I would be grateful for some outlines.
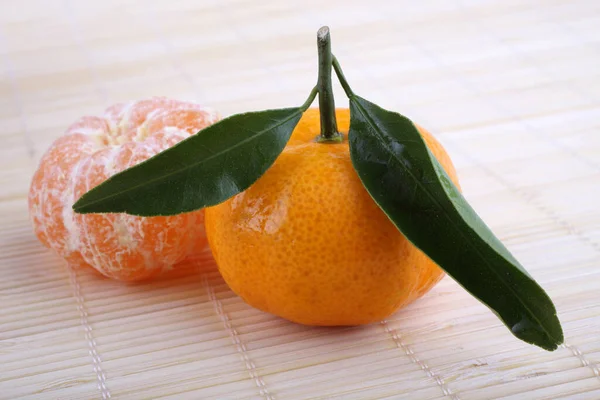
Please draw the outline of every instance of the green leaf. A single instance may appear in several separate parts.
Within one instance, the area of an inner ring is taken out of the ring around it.
[[[72,207],[78,213],[122,212],[142,216],[172,215],[195,210],[220,203],[246,189],[264,174],[283,150],[303,112],[303,107],[237,114],[208,127],[170,148],[129,169],[120,172],[86,193]]]
[[[396,113],[385,110],[353,94],[350,97],[351,122],[349,134],[351,158],[354,166],[367,190],[379,206],[404,235],[468,291],[491,309],[502,320],[515,336],[527,342],[552,351],[563,342],[563,332],[552,301],[478,216],[464,198],[428,148],[414,124],[408,119]]]

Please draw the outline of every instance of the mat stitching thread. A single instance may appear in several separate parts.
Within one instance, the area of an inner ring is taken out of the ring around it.
[[[596,377],[600,379],[600,369],[596,363],[591,363],[586,357],[582,351],[577,347],[573,345],[569,344],[565,342],[560,346],[571,351],[572,355],[580,360],[582,367],[589,367],[592,371]]]
[[[217,314],[220,318],[226,330],[229,334],[233,342],[245,365],[247,371],[259,390],[260,395],[269,400],[274,400],[274,398],[268,390],[264,381],[260,375],[258,374],[256,366],[248,355],[248,351],[244,343],[240,338],[238,333],[231,323],[231,320],[224,310],[221,301],[216,296],[212,287],[209,283],[207,278],[204,274],[202,278],[206,290]]]
[[[92,359],[92,366],[97,378],[97,386],[101,393],[102,400],[111,398],[110,392],[106,384],[106,377],[101,365],[102,363],[101,358],[97,350],[97,345],[94,336],[93,331],[88,319],[88,312],[79,282],[77,278],[77,273],[71,266],[67,264],[67,267],[74,296],[80,316],[80,321],[83,328],[88,346],[88,353]]]
[[[437,374],[429,367],[427,363],[420,359],[415,353],[410,346],[405,343],[396,329],[391,329],[387,320],[382,320],[380,323],[393,340],[398,348],[402,349],[412,362],[416,364],[419,368],[425,372],[428,377],[432,378],[442,391],[443,394],[453,400],[460,400],[459,396],[450,389],[439,374]]]

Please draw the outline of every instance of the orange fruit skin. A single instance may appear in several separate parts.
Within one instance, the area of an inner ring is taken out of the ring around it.
[[[364,188],[351,162],[347,139],[339,144],[319,144],[314,141],[320,131],[319,110],[309,109],[305,113],[293,133],[287,146],[271,168],[247,190],[221,204],[206,209],[205,224],[210,246],[221,273],[230,288],[249,304],[259,309],[301,324],[329,326],[365,324],[381,320],[429,291],[445,275],[439,267],[406,239],[378,207]],[[449,157],[439,142],[424,129],[419,128],[427,144],[454,182],[458,185],[456,172]],[[349,128],[349,110],[340,108],[337,113],[339,131],[346,132]]]
[[[164,150],[218,120],[218,114],[196,104],[156,97],[127,104],[117,104],[107,109],[103,116],[83,117],[70,126],[62,137],[58,138],[43,156],[32,179],[28,196],[30,216],[38,239],[74,266],[89,265],[110,278],[127,281],[147,279],[171,267],[206,245],[203,221],[203,210],[175,216],[146,218],[123,214],[75,214],[71,207],[79,197],[111,176]]]

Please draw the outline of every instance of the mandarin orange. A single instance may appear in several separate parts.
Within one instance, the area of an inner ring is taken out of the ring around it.
[[[64,135],[56,140],[43,156],[33,177],[29,193],[29,208],[36,235],[43,244],[52,249],[73,265],[89,265],[110,278],[129,281],[145,279],[157,274],[205,247],[206,239],[204,231],[202,210],[175,216],[146,218],[123,214],[78,214],[73,212],[72,205],[83,194],[118,172],[141,162],[217,121],[219,116],[213,111],[197,104],[156,97],[151,99],[111,106],[101,117],[83,117],[69,127]]]
[[[271,168],[247,190],[224,202],[205,210],[206,231],[210,246],[221,273],[230,288],[252,306],[295,322],[311,325],[358,325],[380,320],[423,295],[445,275],[441,269],[402,235],[367,193],[352,165],[347,138],[340,143],[318,143],[314,140],[320,133],[320,118],[318,110],[309,108],[297,125],[287,146]],[[451,160],[439,142],[424,129],[419,129],[426,143],[454,182],[458,185],[457,175]],[[349,110],[340,108],[336,113],[340,132],[349,130]]]

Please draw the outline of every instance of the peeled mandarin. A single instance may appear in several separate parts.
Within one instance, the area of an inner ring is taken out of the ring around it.
[[[135,165],[172,146],[219,120],[219,116],[212,110],[193,103],[156,97],[150,99],[110,106],[102,116],[83,117],[71,125],[62,137],[58,138],[43,156],[33,177],[28,196],[30,214],[36,234],[40,241],[74,266],[91,266],[107,277],[127,281],[141,280],[157,275],[206,247],[203,210],[173,216],[141,217],[124,214],[76,214],[71,207],[79,197],[118,172]]]

